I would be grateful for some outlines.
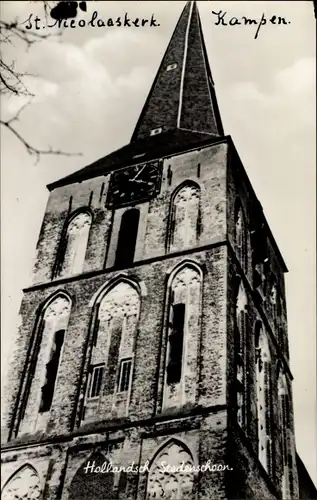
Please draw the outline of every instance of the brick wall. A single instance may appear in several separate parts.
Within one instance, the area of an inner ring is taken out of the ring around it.
[[[64,343],[62,358],[57,379],[49,424],[49,433],[64,433],[69,431],[73,424],[73,415],[77,400],[77,389],[81,382],[81,370],[86,352],[87,342],[91,336],[90,325],[94,297],[100,289],[122,275],[142,284],[144,294],[141,298],[141,308],[136,341],[133,382],[129,413],[135,418],[143,418],[152,416],[156,408],[161,409],[163,360],[165,354],[164,327],[166,287],[167,279],[174,268],[185,260],[183,255],[158,261],[154,264],[144,264],[121,272],[115,271],[99,276],[63,283],[63,286],[52,284],[48,287],[30,290],[25,295],[21,307],[22,323],[16,356],[19,360],[19,371],[13,371],[10,382],[11,392],[8,417],[12,416],[15,406],[17,390],[22,369],[25,362],[27,350],[34,332],[37,314],[42,303],[57,291],[64,290],[72,300],[72,308]],[[203,268],[203,283],[202,290],[203,312],[199,344],[201,344],[200,367],[197,373],[197,399],[201,405],[208,406],[225,403],[226,330],[225,313],[225,279],[223,271],[225,263],[226,251],[224,246],[191,254],[189,261],[195,262]],[[111,412],[103,411],[103,419],[111,418]],[[33,417],[35,420],[38,409],[33,407]],[[41,383],[36,380],[32,383]],[[147,358],[147,363],[142,362]]]
[[[39,475],[43,493],[43,500],[68,500],[72,482],[79,469],[85,464],[92,464],[96,453],[100,453],[115,467],[127,467],[133,464],[137,466],[147,464],[150,471],[152,460],[160,450],[172,440],[189,450],[195,466],[207,464],[219,466],[225,465],[226,435],[226,412],[220,411],[206,417],[189,417],[177,422],[173,421],[150,423],[146,426],[133,427],[124,431],[105,431],[72,439],[60,444],[54,443],[4,452],[3,457],[2,484],[5,485],[15,471],[25,464],[32,465]],[[193,498],[208,500],[212,498],[226,498],[225,483],[226,472],[221,471],[208,470],[202,473],[195,472],[194,494]],[[119,490],[119,499],[131,500],[136,499],[141,500],[145,499],[148,472],[146,468],[140,475],[133,472],[127,474],[126,484],[120,486],[120,472],[113,472],[113,483]],[[99,482],[103,481],[103,474],[95,474],[94,480],[97,491]],[[107,500],[112,498],[111,492],[107,491],[106,496]]]
[[[162,188],[159,195],[148,203],[136,204],[141,211],[135,260],[140,260],[165,255],[167,238],[170,204],[173,191],[185,181],[193,180],[201,187],[202,229],[198,244],[205,245],[225,235],[226,203],[226,157],[227,145],[223,143],[164,159],[163,166]],[[130,206],[111,212],[105,206],[110,175],[54,189],[50,194],[37,246],[33,283],[43,283],[51,281],[54,265],[63,228],[69,215],[81,208],[90,207],[93,217],[86,254],[84,273],[104,269],[106,263],[107,268],[114,266],[119,226],[123,214]],[[168,170],[172,173],[171,184],[168,180]]]
[[[237,489],[231,490],[232,498],[238,498],[238,492],[244,498],[269,498],[281,491],[282,469],[281,444],[281,432],[278,414],[278,368],[283,364],[287,373],[289,387],[291,387],[291,375],[288,371],[288,349],[286,307],[284,276],[284,269],[265,221],[264,215],[262,220],[267,242],[267,254],[271,272],[275,275],[281,298],[281,313],[279,317],[274,316],[268,289],[265,296],[260,298],[253,284],[252,254],[253,248],[250,233],[254,227],[255,207],[258,203],[253,192],[250,188],[246,175],[234,152],[230,150],[227,177],[228,185],[227,208],[228,238],[230,245],[230,250],[228,254],[228,268],[227,277],[228,281],[227,336],[227,383],[229,408],[233,408],[235,404],[234,347],[234,331],[235,305],[237,290],[237,280],[242,280],[248,299],[248,314],[251,326],[251,335],[247,340],[247,367],[250,426],[248,430],[248,437],[237,425],[233,411],[229,412],[229,420],[232,433],[229,440],[230,454],[234,452],[234,462],[241,464],[237,478]],[[272,481],[268,479],[266,472],[256,458],[258,454],[257,434],[256,379],[255,350],[255,323],[260,320],[267,334],[271,356],[272,378],[273,432],[274,477]],[[241,269],[241,264],[237,259],[235,251],[234,230],[234,211],[237,197],[240,201],[244,212],[247,232],[248,250],[247,256],[248,266]],[[294,438],[293,407],[290,403],[290,428]],[[294,469],[294,491],[295,499],[298,491],[296,466]],[[284,341],[281,345],[278,328],[282,326],[284,333]],[[263,487],[265,482],[271,486],[271,493]]]

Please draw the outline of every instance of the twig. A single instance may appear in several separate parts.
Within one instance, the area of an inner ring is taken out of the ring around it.
[[[59,150],[55,150],[50,147],[49,149],[39,149],[33,146],[27,141],[22,136],[12,125],[12,123],[19,120],[20,116],[23,111],[30,103],[29,101],[23,105],[17,112],[14,116],[9,119],[5,121],[5,120],[0,119],[0,124],[2,125],[12,132],[16,137],[16,138],[20,140],[27,150],[30,155],[35,155],[38,163],[40,155],[51,155],[72,156],[82,156],[82,153],[76,153],[64,152]]]
[[[40,149],[36,148],[26,141],[23,137],[11,124],[13,119],[6,121],[0,120],[0,124],[4,126],[12,132],[23,144],[30,155],[35,155],[37,159],[36,163],[39,161],[40,155],[52,155],[69,156],[67,157],[74,156],[82,156],[82,153],[74,153],[66,152],[58,150],[55,150],[50,147],[49,149]]]
[[[12,22],[6,22],[0,19],[0,42],[13,44],[13,40],[17,39],[21,41],[25,44],[27,49],[36,42],[47,39],[52,36],[61,35],[61,32],[55,33],[48,33],[44,34],[28,30],[22,26],[25,22],[19,25],[17,18]],[[26,96],[33,97],[33,94],[28,90],[23,81],[26,76],[36,76],[25,73],[20,73],[15,68],[15,61],[8,65],[4,60],[2,52],[0,54],[0,89],[2,92],[16,96]],[[30,155],[35,155],[38,163],[40,155],[52,155],[75,156],[80,156],[82,153],[71,153],[55,150],[50,147],[47,149],[39,149],[31,145],[16,129],[12,124],[20,119],[21,113],[30,102],[23,105],[14,116],[7,120],[0,120],[0,124],[9,130],[24,146]],[[46,20],[51,8],[50,1],[41,0],[44,6]]]

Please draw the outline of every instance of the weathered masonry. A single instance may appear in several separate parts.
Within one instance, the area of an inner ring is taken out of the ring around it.
[[[25,289],[20,311],[22,320],[10,375],[5,416],[6,436],[2,457],[3,499],[91,500],[112,499],[179,499],[198,500],[251,498],[266,499],[299,498],[293,421],[292,382],[289,361],[284,277],[286,267],[230,136],[224,135],[196,3],[188,1],[177,24],[129,144],[90,165],[48,186],[50,194],[38,242],[33,285]],[[95,468],[111,462],[112,467],[149,464],[141,473],[121,471],[97,474],[85,468],[94,462]],[[177,467],[186,464],[191,471],[162,472],[161,462]],[[207,463],[229,466],[224,472],[197,469]]]

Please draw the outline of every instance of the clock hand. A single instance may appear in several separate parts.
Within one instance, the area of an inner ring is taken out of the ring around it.
[[[137,178],[144,169],[145,168],[145,164],[141,169],[136,175],[133,179],[130,179],[133,181]]]
[[[135,179],[137,180],[133,179],[129,179],[129,182],[142,183],[147,184],[147,183],[146,181]]]

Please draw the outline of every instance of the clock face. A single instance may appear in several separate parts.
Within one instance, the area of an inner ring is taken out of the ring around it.
[[[107,199],[107,206],[113,208],[147,200],[157,195],[160,190],[162,170],[162,166],[159,161],[154,161],[129,167],[113,172],[110,181]]]

